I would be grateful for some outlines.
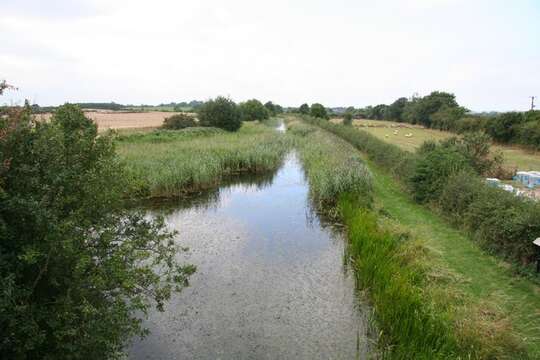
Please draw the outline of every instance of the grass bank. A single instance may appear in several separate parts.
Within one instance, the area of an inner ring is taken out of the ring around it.
[[[537,283],[521,276],[516,276],[511,267],[493,256],[488,255],[464,233],[454,228],[446,221],[428,208],[415,203],[404,189],[393,178],[388,172],[370,161],[366,160],[373,175],[374,195],[376,206],[383,209],[388,217],[410,232],[413,237],[423,240],[425,245],[430,251],[433,263],[432,268],[447,269],[448,271],[433,271],[433,277],[438,278],[440,273],[449,275],[454,288],[451,295],[460,294],[468,299],[461,307],[462,319],[456,326],[459,331],[470,332],[469,336],[475,336],[488,342],[489,347],[499,356],[491,358],[516,359],[540,359],[540,288]],[[505,354],[503,350],[507,344],[518,346],[514,353]],[[517,351],[520,345],[528,350],[528,356]],[[503,334],[511,335],[514,339],[500,339]],[[475,327],[464,326],[467,322]]]
[[[126,165],[132,181],[132,195],[139,197],[163,197],[176,196],[215,186],[225,177],[238,173],[247,172],[256,173],[274,170],[279,166],[290,145],[287,137],[264,125],[257,123],[245,123],[238,132],[230,133],[212,128],[191,128],[183,130],[158,130],[151,132],[133,133],[117,136],[117,150],[121,159]]]
[[[527,281],[513,278],[509,272],[504,275],[494,259],[485,254],[473,243],[425,208],[410,201],[405,193],[396,184],[392,188],[378,172],[371,183],[375,200],[374,204],[346,191],[352,187],[346,186],[340,191],[331,191],[337,201],[336,208],[347,228],[349,241],[349,256],[356,271],[358,283],[369,292],[380,331],[380,344],[385,359],[528,359],[530,354],[537,355],[530,345],[534,343],[534,323],[536,302],[526,306],[520,314],[529,316],[520,319],[522,326],[514,326],[518,319],[510,318],[509,312],[495,299],[481,299],[472,289],[484,285],[480,283],[469,284],[469,270],[459,268],[457,264],[446,259],[445,250],[434,245],[442,238],[447,240],[446,245],[461,247],[459,240],[468,246],[461,249],[464,253],[470,253],[470,246],[477,248],[468,259],[472,262],[478,256],[477,262],[485,267],[475,268],[475,280],[480,281],[485,273],[494,273],[503,277],[493,284],[491,289],[507,284],[511,290],[523,285],[516,285],[515,281]],[[318,186],[316,178],[345,178],[347,173],[346,159],[351,156],[357,159],[358,153],[351,144],[345,144],[330,133],[307,126],[295,128],[296,121],[290,121],[292,133],[303,136],[302,145],[298,147],[313,191],[324,191],[325,186]],[[515,304],[526,304],[535,293],[529,288],[519,292],[508,291]],[[403,208],[403,215],[415,219],[416,223],[403,221],[395,209],[401,209],[400,201],[406,201],[413,208]],[[384,188],[402,192],[400,197],[394,198],[394,194],[383,193]],[[430,220],[424,232],[416,232],[425,220]],[[424,211],[433,218],[422,218],[417,211]],[[451,254],[456,263],[460,258],[459,254]],[[448,232],[461,238],[448,237]],[[529,356],[525,349],[524,344],[528,346]],[[528,295],[528,299],[520,299],[524,295]],[[496,263],[486,262],[488,258]],[[367,172],[362,164],[362,172]],[[495,277],[486,281],[496,281]],[[408,162],[404,159],[405,169]]]

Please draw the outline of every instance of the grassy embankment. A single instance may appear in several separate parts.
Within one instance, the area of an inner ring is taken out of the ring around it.
[[[380,139],[395,145],[406,151],[413,152],[426,140],[443,140],[457,135],[451,132],[425,128],[421,126],[387,121],[371,120],[355,120],[354,125]],[[493,148],[502,152],[504,156],[504,163],[507,168],[522,170],[526,171],[531,170],[540,170],[540,153],[532,151],[516,146],[493,145]],[[413,135],[410,137],[404,136],[409,133]],[[335,120],[336,124],[342,120]],[[394,130],[398,130],[396,135]]]
[[[152,132],[131,133],[117,137],[117,149],[121,159],[126,165],[133,184],[133,195],[140,197],[160,197],[177,196],[215,186],[226,176],[244,172],[256,173],[277,169],[289,147],[287,137],[264,125],[257,123],[245,123],[237,133],[230,133],[212,128],[196,128],[174,131],[157,130]]]
[[[477,303],[471,295],[460,291],[458,278],[433,250],[393,219],[377,198],[379,193],[375,192],[376,200],[374,207],[371,202],[372,188],[380,190],[380,184],[371,184],[371,176],[361,161],[360,154],[352,145],[325,131],[297,121],[289,121],[291,132],[295,138],[309,180],[311,192],[323,206],[334,206],[347,226],[350,243],[349,255],[357,272],[357,278],[362,287],[368,289],[381,333],[380,344],[385,358],[395,359],[474,358],[504,357],[510,354],[526,357],[522,351],[509,326],[497,311]]]
[[[482,358],[502,358],[515,359],[540,358],[540,289],[535,281],[515,276],[510,266],[496,258],[487,254],[465,234],[452,227],[449,223],[426,207],[414,203],[404,187],[400,186],[391,175],[373,162],[368,163],[374,175],[374,194],[376,206],[414,236],[424,240],[427,248],[431,250],[428,257],[430,273],[437,277],[441,274],[449,274],[449,290],[442,292],[443,298],[454,299],[462,297],[461,301],[449,300],[454,303],[454,330],[462,344],[470,343],[476,350],[474,357]],[[394,163],[400,150],[385,147],[384,151],[371,152],[378,163]],[[361,234],[367,232],[361,216],[355,220],[349,221],[351,242],[355,236],[366,237]],[[404,154],[392,170],[406,171],[409,160]],[[363,139],[361,147],[372,142],[374,148],[377,140],[359,134],[358,139]],[[347,129],[340,133],[347,137],[354,137],[356,131]],[[348,206],[348,214],[355,213],[354,207]],[[363,254],[373,254],[373,248]],[[378,272],[382,271],[387,266],[380,266]],[[354,216],[346,215],[345,218],[354,219]],[[356,225],[361,231],[354,231]],[[525,348],[527,353],[518,350]]]

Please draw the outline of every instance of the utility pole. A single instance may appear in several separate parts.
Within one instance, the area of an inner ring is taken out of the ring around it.
[[[531,111],[534,110],[535,106],[534,102],[536,97],[534,96],[530,96],[531,100]]]

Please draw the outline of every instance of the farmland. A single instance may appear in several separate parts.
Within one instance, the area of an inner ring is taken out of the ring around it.
[[[174,112],[164,111],[127,112],[123,111],[85,111],[86,116],[95,121],[100,131],[111,129],[124,130],[145,128],[150,129],[158,127],[162,125],[164,119],[175,114]],[[50,118],[51,114],[45,114],[36,116],[39,118],[45,120]]]
[[[437,141],[446,139],[457,135],[449,132],[425,128],[419,125],[414,125],[389,121],[372,120],[362,119],[361,120],[355,119],[353,125],[366,131],[380,139],[396,145],[405,150],[413,152],[426,140],[433,140]],[[494,145],[493,149],[502,151],[504,157],[506,168],[526,171],[540,169],[540,153],[533,152],[516,146],[502,145]],[[333,121],[339,123],[342,119],[334,119]],[[407,134],[413,134],[409,137],[406,137]]]

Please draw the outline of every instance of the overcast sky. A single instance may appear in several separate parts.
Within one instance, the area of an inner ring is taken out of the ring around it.
[[[274,101],[287,106],[318,102],[328,106],[390,103],[398,97],[417,93],[424,95],[433,90],[455,92],[459,103],[473,110],[524,110],[529,107],[531,95],[540,95],[540,0],[274,0],[270,1],[242,0],[141,1],[131,0],[0,0],[0,77],[19,87],[19,91],[5,94],[0,103],[29,99],[42,105],[53,105],[68,102],[114,101],[120,103],[147,104],[198,99],[227,95],[237,101],[255,98]]]

